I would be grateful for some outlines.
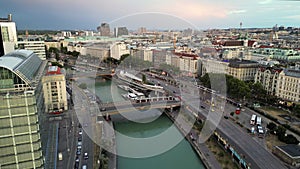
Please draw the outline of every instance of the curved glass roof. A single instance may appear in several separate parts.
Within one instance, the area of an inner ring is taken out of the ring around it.
[[[0,58],[0,67],[3,67],[11,71],[21,78],[25,83],[30,84],[31,82],[34,78],[42,62],[42,61],[37,55],[32,52],[34,51],[24,50],[16,50],[1,57]]]

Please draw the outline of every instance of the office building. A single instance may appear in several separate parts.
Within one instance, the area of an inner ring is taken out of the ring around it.
[[[112,44],[110,48],[110,53],[112,58],[119,60],[120,60],[121,56],[125,54],[130,54],[130,52],[127,45],[123,43],[118,42],[113,44]]]
[[[10,14],[9,13],[8,18],[0,18],[0,56],[2,56],[6,54],[15,50],[15,46],[17,42],[17,38],[16,27],[15,22],[12,21],[12,15]]]
[[[254,81],[256,72],[257,72],[259,64],[257,62],[248,60],[242,60],[237,59],[233,60],[230,60],[229,63],[228,68],[228,72],[227,74],[232,76],[240,80],[245,81]]]
[[[39,56],[42,60],[46,60],[45,43],[44,41],[18,41],[17,44],[18,48],[21,49],[31,50],[32,51]]]
[[[98,32],[100,32],[100,35],[103,36],[110,36],[110,27],[108,23],[100,23],[102,24],[98,27],[97,28]]]
[[[118,27],[114,28],[114,36],[117,37],[124,35],[128,35],[129,33],[128,34],[128,29],[125,27]]]
[[[44,164],[39,125],[40,114],[44,112],[42,92],[41,89],[40,80],[46,65],[38,56],[31,51],[23,50],[17,50],[1,57],[0,62],[0,144],[0,160],[1,168],[14,168],[18,169],[25,168],[43,168]]]
[[[49,113],[56,112],[62,112],[66,110],[68,110],[67,96],[66,89],[66,83],[65,76],[61,71],[61,69],[57,66],[49,66],[46,74],[42,79],[43,89],[45,104],[45,111]]]

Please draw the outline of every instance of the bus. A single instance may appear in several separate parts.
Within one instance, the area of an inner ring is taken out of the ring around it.
[[[250,123],[251,125],[255,125],[256,121],[256,115],[254,113],[251,118]]]

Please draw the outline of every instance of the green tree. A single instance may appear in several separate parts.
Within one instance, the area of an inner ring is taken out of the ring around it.
[[[277,125],[275,123],[271,122],[267,124],[267,128],[272,132],[276,130],[277,129]]]
[[[292,109],[292,113],[298,117],[300,117],[300,105],[298,104],[294,105],[294,107]]]
[[[298,144],[299,142],[296,137],[290,134],[289,133],[286,137],[285,135],[285,139],[284,139],[286,144]]]
[[[86,83],[82,83],[78,86],[82,89],[87,89],[87,84]]]
[[[143,74],[142,77],[142,81],[143,83],[147,83],[146,75]]]

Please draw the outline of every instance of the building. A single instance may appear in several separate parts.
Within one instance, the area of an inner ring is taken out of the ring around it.
[[[120,60],[121,56],[125,54],[130,54],[130,52],[126,44],[118,42],[113,44],[112,44],[110,48],[110,56],[115,59]]]
[[[46,60],[45,43],[44,41],[18,41],[17,44],[18,48],[21,49],[31,50],[32,51],[39,56],[42,60]]]
[[[278,79],[279,75],[282,70],[283,69],[277,68],[273,68],[264,66],[260,66],[262,67],[259,67],[255,75],[255,83],[261,83],[265,90],[271,95],[275,95],[277,86],[278,84]]]
[[[194,54],[185,53],[181,52],[175,52],[171,58],[171,65],[172,65],[179,68],[179,70],[183,72],[185,74],[189,76],[191,76],[197,73],[198,67],[198,62],[199,56],[198,56]]]
[[[299,104],[300,100],[300,71],[299,67],[294,67],[296,68],[292,68],[284,69],[284,70],[280,72],[278,79],[278,83],[276,87],[276,91],[275,95],[285,100],[289,101],[298,102]]]
[[[292,49],[288,49],[270,48],[259,48],[252,51],[253,58],[254,57],[259,57],[262,59],[270,59],[287,62],[293,62],[300,61],[300,53],[297,51]]]
[[[230,60],[229,63],[228,68],[228,72],[227,74],[232,76],[240,80],[245,81],[254,81],[255,79],[255,75],[258,69],[259,65],[257,62],[248,60],[240,60],[236,59],[234,60]]]
[[[31,51],[25,50],[17,50],[1,57],[0,62],[0,140],[0,160],[1,168],[43,168],[44,164],[42,149],[42,145],[40,133],[40,127],[41,115],[44,111],[42,93],[40,80],[46,65],[38,56]]]
[[[127,28],[125,27],[117,27],[115,28],[114,29],[114,36],[117,37],[124,35],[128,35],[129,33]]]
[[[100,32],[100,35],[103,36],[110,36],[110,27],[108,23],[100,23],[102,24],[98,27],[97,28],[98,32]]]
[[[198,73],[200,76],[204,76],[207,73],[214,73],[223,74],[227,74],[228,70],[228,68],[229,62],[227,61],[215,60],[211,59],[207,59],[201,58],[199,61]]]
[[[61,71],[61,69],[57,66],[49,66],[46,74],[42,79],[43,89],[45,104],[45,111],[50,113],[55,112],[61,112],[67,110],[68,110],[67,94],[66,89],[66,83],[65,76]]]
[[[15,22],[12,21],[12,15],[10,14],[9,13],[8,18],[0,18],[0,56],[2,56],[6,54],[15,50],[15,46],[17,42],[17,38],[16,27]]]
[[[100,32],[100,35],[103,36],[110,36],[110,27],[108,23],[101,23],[101,25],[97,27],[98,32]]]
[[[145,61],[153,62],[153,51],[149,49],[133,49],[135,50],[130,50],[130,55],[141,59]]]
[[[300,146],[298,145],[288,144],[290,145],[279,146],[275,146],[275,149],[273,149],[273,153],[275,154],[282,159],[282,160],[291,165],[298,167],[300,166]]]

